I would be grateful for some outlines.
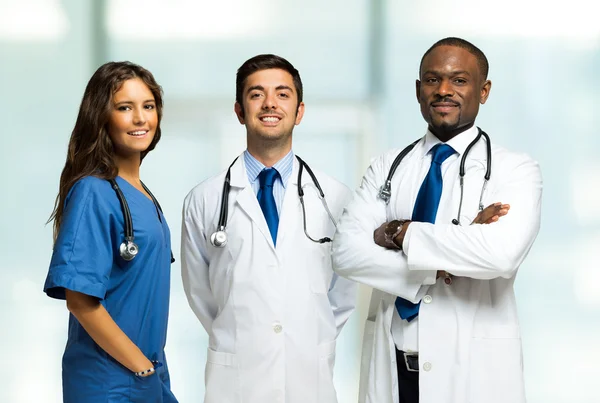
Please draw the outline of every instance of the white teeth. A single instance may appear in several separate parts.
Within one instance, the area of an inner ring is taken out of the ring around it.
[[[143,135],[147,133],[147,131],[143,130],[145,131],[138,131],[130,132],[129,134],[134,136],[138,136]]]
[[[275,117],[265,117],[261,118],[262,121],[267,122],[278,122],[279,120],[279,118]]]

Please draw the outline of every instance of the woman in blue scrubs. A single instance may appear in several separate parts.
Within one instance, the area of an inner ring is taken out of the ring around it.
[[[169,304],[171,252],[170,232],[162,212],[140,180],[140,166],[143,159],[156,145],[161,138],[162,90],[148,70],[128,62],[111,62],[100,67],[91,78],[86,88],[68,148],[67,160],[60,179],[59,193],[51,219],[54,223],[55,243],[44,291],[52,298],[65,299],[70,312],[68,340],[63,357],[63,399],[65,403],[127,402],[162,403],[178,402],[171,391],[167,362],[164,352]],[[119,248],[124,239],[124,212],[109,179],[114,179],[121,190],[131,213],[135,240],[140,252],[130,261],[120,256]]]

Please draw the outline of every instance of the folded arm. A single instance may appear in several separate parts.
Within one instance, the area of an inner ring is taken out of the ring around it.
[[[406,256],[400,251],[386,249],[379,246],[373,241],[373,233],[386,219],[386,203],[377,196],[379,187],[385,180],[386,172],[382,157],[371,165],[364,177],[361,185],[356,191],[352,200],[344,210],[334,238],[332,251],[334,270],[341,276],[403,298],[413,302],[419,301],[425,290],[421,286],[435,283],[437,269],[414,271],[409,270]]]
[[[405,252],[408,258],[408,268],[414,272],[428,272],[434,268],[441,269],[456,276],[487,280],[499,277],[508,278],[514,276],[519,266],[529,251],[537,235],[540,226],[542,179],[539,166],[535,161],[529,159],[519,162],[503,176],[502,183],[489,197],[510,203],[510,213],[491,225],[481,225],[459,226],[451,224],[434,224],[412,222],[407,230],[408,248]]]

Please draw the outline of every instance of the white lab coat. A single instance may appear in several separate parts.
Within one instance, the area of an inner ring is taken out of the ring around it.
[[[517,270],[527,254],[539,230],[542,186],[542,179],[538,164],[526,155],[510,152],[492,144],[492,174],[483,198],[484,207],[496,201],[511,204],[509,214],[490,225],[469,225],[478,213],[478,203],[486,165],[485,142],[481,139],[470,152],[466,162],[465,190],[460,227],[450,223],[457,214],[460,196],[458,175],[461,155],[452,161],[444,175],[444,188],[435,224],[411,222],[407,235],[409,247],[406,256],[402,251],[383,249],[373,242],[373,232],[384,222],[394,219],[410,218],[423,177],[415,174],[425,157],[424,138],[420,141],[399,166],[392,180],[392,196],[388,206],[376,196],[380,186],[384,183],[393,160],[401,150],[393,150],[376,159],[369,168],[360,187],[344,212],[334,239],[333,252],[334,270],[342,276],[373,287],[371,307],[365,329],[361,372],[360,403],[398,403],[398,382],[394,341],[390,331],[396,296],[400,296],[415,303],[422,299],[418,325],[420,403],[524,403],[525,399],[520,333],[513,286]],[[442,279],[436,280],[436,270],[444,270],[456,276],[451,285],[446,285]],[[476,129],[466,132],[461,140],[463,149],[476,135]]]
[[[274,249],[271,236],[256,196],[248,180],[242,155],[231,168],[231,190],[229,194],[227,231],[228,242],[223,249],[210,245],[210,236],[217,228],[225,172],[200,184],[189,193],[184,202],[182,234],[182,274],[184,289],[191,307],[209,335],[209,344],[205,374],[206,394],[204,403],[304,403],[308,402],[337,403],[333,380],[336,338],[354,308],[357,284],[335,275],[331,267],[330,243],[318,244],[308,240],[304,233],[302,211],[297,191],[298,161],[294,159],[293,171],[287,185],[281,209],[277,245]],[[305,196],[307,228],[312,238],[333,237],[335,228],[321,202],[308,173],[304,170],[302,180]],[[351,193],[344,185],[321,173],[315,171],[333,216],[337,220]]]

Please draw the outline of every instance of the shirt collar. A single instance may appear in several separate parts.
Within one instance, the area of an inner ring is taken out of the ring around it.
[[[292,149],[286,155],[272,166],[280,173],[281,182],[284,188],[286,187],[288,181],[292,174],[294,155]],[[246,150],[245,149],[243,156],[247,174],[250,184],[254,183],[258,178],[259,173],[267,167],[259,161]]]
[[[450,145],[456,152],[460,158],[469,144],[475,139],[478,134],[478,129],[474,124],[474,126],[450,139],[446,144]],[[431,149],[436,145],[442,142],[428,129],[425,137],[424,148],[423,146],[424,155],[428,154]]]

